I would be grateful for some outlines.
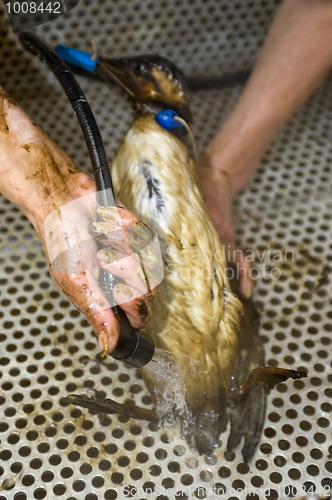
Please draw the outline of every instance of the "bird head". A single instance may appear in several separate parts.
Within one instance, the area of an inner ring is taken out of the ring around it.
[[[103,59],[102,62],[120,84],[127,92],[135,103],[147,104],[157,112],[165,108],[171,108],[182,118],[188,122],[192,121],[192,116],[189,105],[189,94],[187,82],[182,71],[173,63],[169,60],[163,57],[154,55],[144,55],[136,57],[113,59]]]

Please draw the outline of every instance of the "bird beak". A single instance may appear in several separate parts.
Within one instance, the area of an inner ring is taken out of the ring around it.
[[[104,59],[102,60],[109,73],[109,77],[114,81],[134,100],[138,102],[143,102],[146,100],[146,96],[152,93],[152,82],[150,82],[150,90],[148,87],[149,82],[146,76],[144,78],[140,75],[135,74],[132,59],[124,58],[118,59]]]
[[[154,56],[141,56],[143,57],[131,58],[110,59],[102,58],[104,78],[111,79],[117,83],[131,98],[134,102],[147,104],[156,103],[160,104],[165,108],[173,109],[184,119],[188,122],[192,122],[192,115],[189,106],[189,94],[185,80],[181,83],[175,79],[172,79],[166,71],[158,64],[151,64]],[[145,64],[140,64],[143,60]]]

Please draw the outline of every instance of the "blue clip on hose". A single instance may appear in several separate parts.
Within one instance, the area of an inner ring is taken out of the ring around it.
[[[100,57],[100,55],[94,59],[92,54],[73,48],[64,45],[59,44],[55,48],[56,53],[67,63],[75,65],[84,69],[92,73],[94,72],[98,61]]]

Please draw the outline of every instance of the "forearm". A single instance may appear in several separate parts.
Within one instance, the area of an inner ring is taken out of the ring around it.
[[[231,178],[233,193],[237,192],[245,186],[266,148],[279,130],[326,76],[332,64],[332,2],[328,0],[285,0],[274,21],[252,74],[235,109],[202,156],[202,160],[229,173]]]
[[[78,186],[81,173],[70,159],[0,87],[0,192],[21,210],[22,210],[38,230],[45,217],[56,208],[70,199],[69,193],[74,185]]]

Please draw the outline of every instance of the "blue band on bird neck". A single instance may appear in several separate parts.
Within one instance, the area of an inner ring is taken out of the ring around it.
[[[100,56],[99,55],[96,59],[92,59],[93,55],[74,48],[68,47],[64,45],[57,45],[55,50],[60,57],[66,62],[73,64],[86,70],[92,73],[94,72],[98,61]]]
[[[183,124],[173,118],[178,117],[178,114],[174,111],[170,109],[164,109],[157,114],[156,117],[157,122],[165,129],[167,130],[171,130],[175,128],[179,128],[183,127]]]

